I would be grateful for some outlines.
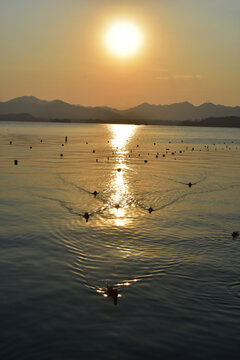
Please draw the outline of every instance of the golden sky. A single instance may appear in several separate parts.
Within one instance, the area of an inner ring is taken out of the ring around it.
[[[239,16],[240,12],[240,0],[234,0],[123,0],[40,0],[0,0],[0,43],[1,47],[0,68],[0,100],[5,101],[16,96],[33,95],[45,100],[59,99],[72,103],[90,106],[109,106],[119,108],[126,108],[145,102],[160,104],[189,101],[197,105],[207,101],[227,105],[240,105],[240,48],[239,44],[240,28]],[[105,43],[106,32],[110,24],[121,20],[127,21],[137,26],[142,35],[142,44],[138,51],[131,56],[123,58],[111,53]]]

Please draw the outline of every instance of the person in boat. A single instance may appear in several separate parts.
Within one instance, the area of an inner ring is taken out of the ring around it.
[[[85,219],[87,223],[88,221],[90,216],[88,212],[85,212],[83,216]]]
[[[113,286],[107,286],[107,288],[106,293],[108,297],[112,297],[114,301],[114,304],[117,305],[118,291],[115,287],[114,289]]]

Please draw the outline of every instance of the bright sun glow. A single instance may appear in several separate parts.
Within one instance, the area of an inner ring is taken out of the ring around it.
[[[105,38],[107,46],[110,51],[116,55],[120,57],[127,57],[132,55],[136,53],[140,48],[142,44],[142,35],[140,31],[134,24],[127,21],[121,21],[113,24],[109,27],[106,33],[106,38]]]

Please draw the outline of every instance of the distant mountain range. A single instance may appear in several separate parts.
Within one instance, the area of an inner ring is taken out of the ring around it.
[[[188,102],[177,103],[169,105],[155,105],[144,103],[132,108],[125,110],[119,110],[107,107],[87,107],[79,105],[75,105],[69,104],[60,100],[55,100],[51,101],[41,100],[33,96],[23,96],[4,102],[0,102],[0,119],[18,120],[21,121],[25,118],[28,121],[40,120],[47,121],[96,122],[130,123],[145,124],[179,124],[180,121],[190,126],[194,122],[199,123],[200,120],[211,118],[225,118],[224,123],[230,116],[234,123],[239,123],[238,117],[240,117],[240,106],[233,107],[220,105],[216,105],[211,103],[205,103],[199,106],[195,106]]]

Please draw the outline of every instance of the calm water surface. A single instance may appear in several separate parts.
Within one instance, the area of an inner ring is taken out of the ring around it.
[[[239,231],[240,129],[232,129],[115,125],[44,124],[12,123],[2,122],[0,126],[0,263],[1,285],[0,300],[1,330],[0,359],[67,359],[238,359],[240,351],[240,237],[232,238],[232,231]],[[118,298],[107,295],[107,285],[117,289]],[[13,165],[16,158],[19,165]]]

